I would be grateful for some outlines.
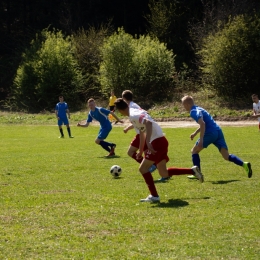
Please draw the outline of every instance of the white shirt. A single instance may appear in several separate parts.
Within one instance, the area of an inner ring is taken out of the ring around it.
[[[151,139],[148,141],[151,142],[156,139],[164,136],[164,135],[161,128],[150,116],[146,111],[141,109],[129,108],[129,118],[131,123],[132,123],[136,130],[139,130],[140,132],[144,132],[146,131],[146,127],[144,123],[143,123],[145,118],[152,122],[152,130]]]
[[[129,108],[141,109],[141,107],[137,104],[135,102],[131,101],[129,104]]]
[[[253,109],[256,114],[260,113],[260,99],[258,103],[253,103]],[[260,117],[258,117],[258,121],[260,122]]]

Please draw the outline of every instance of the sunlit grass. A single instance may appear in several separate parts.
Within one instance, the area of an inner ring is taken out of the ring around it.
[[[260,185],[258,180],[259,166],[259,156],[256,149],[259,136],[256,127],[227,127],[223,128],[230,151],[245,160],[251,161],[254,172],[252,179],[248,179],[242,167],[224,161],[213,146],[201,153],[202,168],[205,178],[205,183],[201,184],[197,181],[189,180],[184,176],[173,177],[169,182],[156,184],[161,198],[161,204],[143,204],[138,201],[149,194],[147,188],[138,172],[138,164],[126,155],[126,150],[135,132],[124,134],[121,127],[114,127],[107,140],[117,142],[116,158],[105,159],[106,151],[94,143],[99,127],[91,126],[87,129],[71,127],[75,139],[68,139],[66,131],[64,139],[57,139],[59,134],[57,126],[31,125],[0,125],[1,136],[0,185],[1,194],[0,215],[0,259],[7,259],[258,259],[260,252],[260,227],[259,210]],[[189,138],[192,128],[164,129],[170,144],[169,151],[170,161],[167,166],[191,167],[190,149],[193,145]],[[108,170],[113,164],[121,165],[123,171],[120,179],[113,179]],[[156,172],[153,175],[156,180],[160,176]]]

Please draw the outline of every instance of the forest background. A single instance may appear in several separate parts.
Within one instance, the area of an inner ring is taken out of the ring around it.
[[[63,94],[73,110],[81,109],[89,97],[107,101],[111,88],[119,97],[123,89],[130,89],[134,91],[136,101],[148,108],[159,102],[172,101],[179,98],[183,92],[205,92],[210,97],[217,97],[226,103],[251,103],[251,94],[259,91],[260,75],[260,2],[256,0],[137,0],[105,0],[66,0],[60,1],[2,0],[0,6],[0,91],[1,109],[15,111],[36,112],[53,110],[58,95]]]

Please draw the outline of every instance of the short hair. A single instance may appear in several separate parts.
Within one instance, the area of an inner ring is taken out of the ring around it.
[[[63,98],[63,95],[59,95],[59,98]]]
[[[116,107],[117,110],[126,110],[124,109],[128,108],[128,104],[125,102],[123,98],[118,98],[114,103]]]
[[[122,98],[128,101],[132,101],[133,99],[133,93],[129,90],[124,90],[122,93]]]
[[[86,102],[91,103],[89,102],[94,102],[96,101],[92,98],[91,98]]]
[[[189,96],[188,95],[184,96],[181,100],[184,104],[185,101],[185,103],[194,104],[194,100],[193,100],[192,96]]]
[[[257,97],[258,99],[258,95],[256,94],[252,94],[251,98],[252,96],[252,98]]]

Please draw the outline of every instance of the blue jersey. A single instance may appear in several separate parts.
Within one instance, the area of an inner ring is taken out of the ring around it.
[[[111,122],[109,121],[108,116],[109,115],[111,111],[101,107],[96,107],[94,111],[90,110],[88,116],[87,122],[92,122],[93,118],[94,119],[99,122],[102,128],[111,127]]]
[[[66,102],[62,102],[61,104],[60,102],[56,104],[56,106],[55,110],[58,111],[58,117],[61,118],[66,118],[67,116],[67,112],[68,106]]]
[[[192,106],[190,113],[191,118],[193,118],[198,124],[198,121],[201,117],[205,123],[205,134],[215,131],[220,129],[219,125],[215,122],[211,115],[204,109],[198,106],[194,106],[196,105]]]

